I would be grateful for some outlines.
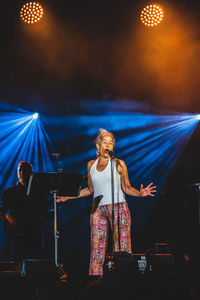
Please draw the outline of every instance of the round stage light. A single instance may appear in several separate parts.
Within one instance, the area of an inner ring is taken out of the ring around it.
[[[199,121],[200,119],[200,114],[197,114],[196,117]]]
[[[33,115],[33,119],[37,119],[38,117],[38,113],[34,113]]]
[[[163,9],[159,6],[155,4],[150,4],[152,5],[146,5],[148,6],[144,7],[140,15],[141,22],[146,26],[151,27],[158,26],[156,25],[160,24],[163,19],[164,15]]]
[[[27,23],[28,24],[33,24],[37,22],[43,17],[44,11],[41,5],[37,2],[28,2],[22,6],[20,13],[20,16],[23,22]]]

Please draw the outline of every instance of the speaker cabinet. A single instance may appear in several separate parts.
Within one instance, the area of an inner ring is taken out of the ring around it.
[[[54,261],[50,260],[29,259],[25,259],[22,264],[22,269],[21,274],[24,278],[37,281],[43,282],[48,281],[50,282],[58,280],[61,274],[59,268],[56,266]]]

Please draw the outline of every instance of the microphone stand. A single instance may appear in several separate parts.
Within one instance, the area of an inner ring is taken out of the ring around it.
[[[112,151],[109,151],[111,162],[111,187],[112,203],[112,241],[113,253],[115,252],[114,237],[115,230],[114,221],[114,167],[113,169],[114,165],[114,156]]]
[[[55,254],[54,252],[55,258],[55,264],[57,268],[58,265],[58,243],[59,233],[57,227],[57,201],[56,203],[57,195],[57,191],[55,190],[52,191],[53,196],[54,208],[54,248]]]
[[[111,185],[112,201],[112,240],[113,254],[115,251],[115,244],[114,235],[115,231],[114,218],[114,155],[113,151],[108,151],[111,159]],[[118,208],[118,232],[119,248],[119,252],[120,250],[120,239],[119,222],[119,206]]]
[[[53,199],[54,215],[54,251],[55,261],[55,265],[58,266],[58,245],[59,233],[57,225],[57,213],[58,215],[57,202],[56,202],[58,191],[56,190],[52,190],[51,193],[53,195]],[[60,157],[60,153],[52,153],[52,156],[56,159],[58,166],[57,171],[58,173],[62,173],[63,172],[62,165]]]
[[[200,228],[200,183],[197,183],[195,184],[197,193],[197,198],[198,212],[198,225]]]
[[[193,187],[195,189],[197,197],[197,203],[198,219],[198,225],[200,229],[200,183],[196,183],[194,184],[188,185],[188,187]]]

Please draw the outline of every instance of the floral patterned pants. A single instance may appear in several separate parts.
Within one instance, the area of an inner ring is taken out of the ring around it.
[[[90,215],[91,237],[91,249],[90,258],[89,275],[103,275],[103,267],[105,259],[106,251],[108,243],[108,235],[109,223],[112,229],[112,205],[103,205],[105,206],[100,206]],[[131,234],[130,236],[131,228],[131,217],[129,209],[127,203],[123,202],[124,203],[114,204],[114,226],[115,230],[114,235],[114,251],[125,251],[131,254]],[[119,218],[119,230],[120,234],[118,234],[118,216]],[[118,248],[120,243],[120,249]]]

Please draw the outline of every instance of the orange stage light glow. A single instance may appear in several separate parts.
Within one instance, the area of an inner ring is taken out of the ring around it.
[[[146,26],[151,27],[157,26],[163,20],[164,14],[163,9],[157,5],[153,4],[149,5],[148,5],[144,8],[143,9],[140,15],[141,22]]]
[[[23,22],[24,22],[28,24],[33,24],[39,21],[43,16],[44,12],[42,7],[39,3],[35,2],[29,2],[25,4],[24,4],[20,11],[20,16]]]

